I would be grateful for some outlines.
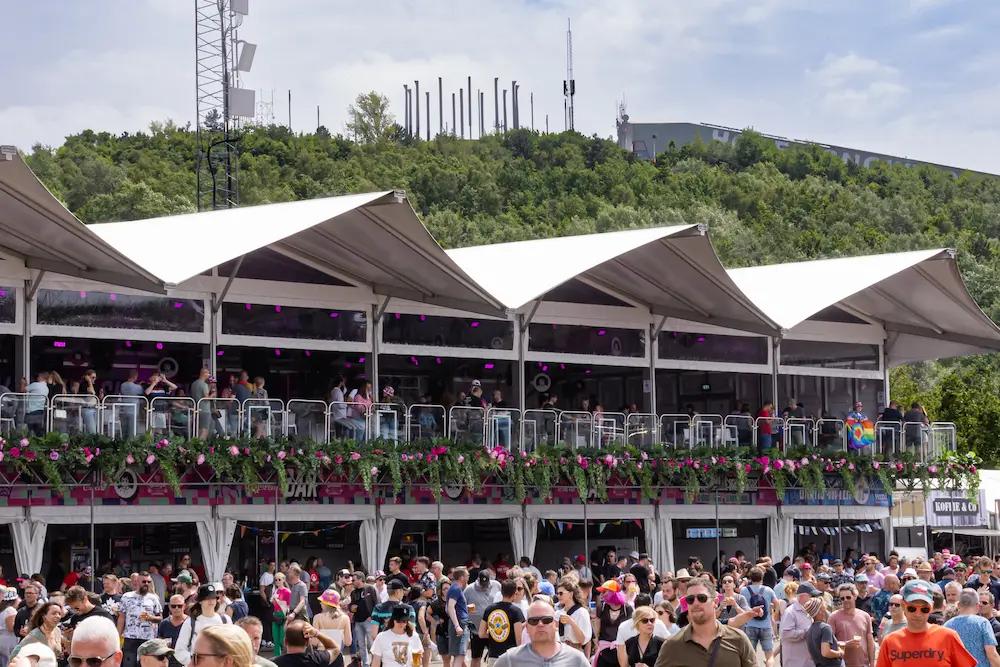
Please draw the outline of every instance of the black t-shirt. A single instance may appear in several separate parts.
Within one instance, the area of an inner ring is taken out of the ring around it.
[[[385,583],[386,587],[388,588],[390,582],[394,580],[394,579],[400,581],[404,586],[407,590],[410,586],[410,582],[409,577],[405,574],[401,572],[394,574],[388,574],[386,578]]]
[[[15,617],[13,628],[13,631],[16,637],[21,638],[20,632],[29,622],[32,614],[38,606],[37,602],[34,607],[23,607],[19,609]]]
[[[378,597],[374,587],[370,585],[366,585],[361,589],[354,589],[351,593],[351,604],[357,607],[353,614],[353,622],[358,623],[364,623],[370,618],[372,609],[378,602]]]
[[[327,667],[332,664],[330,658],[329,652],[325,650],[308,650],[304,653],[286,654],[274,657],[272,661],[279,667]]]
[[[763,584],[768,587],[773,589],[777,585],[778,576],[776,571],[773,567],[769,567],[763,570]]]
[[[630,572],[636,578],[639,589],[641,593],[650,594],[650,585],[649,578],[650,574],[648,568],[638,563],[636,563],[631,567]]]
[[[601,574],[606,581],[620,577],[622,573],[621,569],[616,564],[610,563],[605,563],[601,570]]]
[[[486,623],[487,643],[490,658],[498,658],[517,645],[517,637],[515,633],[515,623],[524,623],[525,619],[521,609],[512,603],[501,601],[490,606],[483,612],[483,619]]]
[[[881,419],[882,421],[891,422],[903,422],[903,415],[898,409],[889,407],[884,410]]]
[[[157,636],[160,638],[165,640],[171,648],[175,648],[179,635],[180,631],[184,624],[174,626],[170,619],[168,617],[159,623]]]
[[[836,645],[837,643],[832,627],[826,623],[822,622],[814,622],[808,629],[805,637],[808,651],[811,658],[816,667],[843,667],[844,664],[842,658],[827,658],[823,656],[821,648],[822,644],[831,644]]]
[[[88,618],[95,617],[103,617],[115,622],[114,616],[107,610],[100,606],[95,606],[93,609],[86,613],[80,614],[74,614],[69,620],[68,624],[70,628],[75,628],[77,624]]]

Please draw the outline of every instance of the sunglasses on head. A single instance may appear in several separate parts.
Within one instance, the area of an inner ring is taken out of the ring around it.
[[[932,609],[928,606],[923,606],[907,605],[906,610],[911,613],[929,614]]]
[[[687,604],[690,605],[696,601],[699,603],[703,604],[708,602],[709,598],[707,594],[701,593],[703,594],[697,594],[687,595],[685,598]]]
[[[554,621],[554,616],[544,616],[542,617],[531,617],[527,619],[527,623],[532,626],[536,626],[540,624],[547,625],[551,625]]]
[[[105,662],[117,654],[117,651],[105,657],[83,657],[73,655],[69,656],[68,660],[70,667],[82,667],[83,665],[87,665],[87,667],[100,667]]]

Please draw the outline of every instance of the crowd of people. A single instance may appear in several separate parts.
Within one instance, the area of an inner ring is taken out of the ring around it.
[[[49,592],[33,578],[20,577],[17,586],[4,588],[0,605],[0,667],[184,667],[426,667],[438,657],[445,667],[539,666],[554,667],[758,667],[758,651],[768,667],[869,667],[921,667],[935,663],[961,667],[999,667],[1000,579],[994,576],[995,561],[986,557],[961,559],[944,551],[926,559],[847,552],[842,560],[809,549],[775,564],[767,555],[750,561],[740,552],[729,558],[724,552],[708,569],[695,557],[677,572],[659,571],[646,554],[607,552],[600,565],[587,566],[585,558],[567,559],[556,569],[541,571],[527,558],[512,566],[502,554],[492,564],[474,556],[466,565],[451,568],[425,557],[393,556],[386,572],[345,568],[334,574],[314,557],[305,564],[269,561],[255,586],[239,586],[229,572],[217,583],[203,581],[204,573],[185,555],[175,576],[162,576],[168,565],[120,577],[110,572],[101,577],[102,594],[87,589],[89,567],[67,576],[61,590]]]

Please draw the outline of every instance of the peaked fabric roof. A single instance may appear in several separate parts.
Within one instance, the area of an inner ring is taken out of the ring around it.
[[[24,262],[27,267],[58,274],[96,280],[108,284],[154,292],[165,292],[163,282],[122,254],[102,239],[64,207],[35,176],[16,151],[10,152],[6,147],[0,154],[0,253]]]
[[[789,330],[827,307],[838,306],[853,314],[882,324],[887,332],[886,348],[891,366],[926,360],[1000,351],[1000,329],[978,307],[962,279],[954,250],[939,249],[733,269],[728,272],[737,285],[759,308],[784,329]],[[789,287],[795,287],[795,294],[790,294]]]
[[[352,284],[369,287],[377,294],[504,317],[504,307],[471,279],[441,248],[421,222],[401,192],[388,191],[230,209],[91,226],[100,237],[169,284],[174,286],[255,250],[265,247]]]
[[[550,238],[448,250],[448,254],[470,275],[509,309],[519,309],[573,278],[608,292],[625,301],[649,309],[656,314],[765,334],[775,334],[779,329],[735,285],[719,261],[703,227],[696,225],[684,225],[577,236]]]

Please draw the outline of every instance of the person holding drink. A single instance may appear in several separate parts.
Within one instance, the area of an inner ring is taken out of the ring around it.
[[[409,608],[405,606],[398,606],[393,609],[389,628],[378,634],[372,646],[372,667],[420,667],[422,663],[423,645],[411,622]]]
[[[153,581],[148,572],[144,571],[139,574],[139,589],[123,595],[119,601],[118,630],[124,639],[123,650],[122,667],[135,667],[138,663],[137,650],[144,642],[156,637],[156,631],[162,619],[162,604],[153,590]]]

